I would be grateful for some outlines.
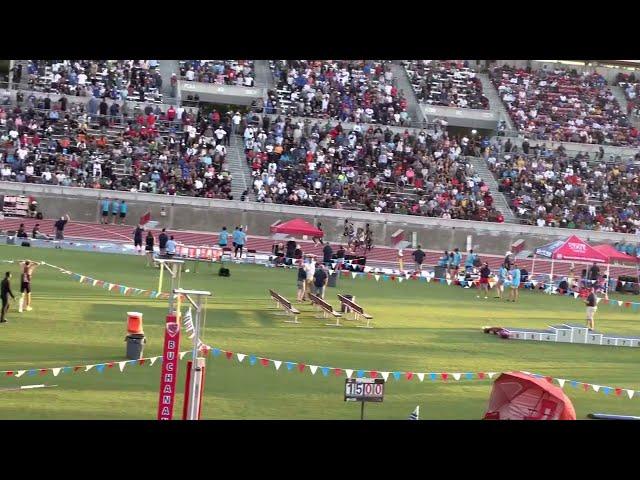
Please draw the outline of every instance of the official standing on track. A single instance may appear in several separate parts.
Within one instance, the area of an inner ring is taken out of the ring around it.
[[[8,321],[5,317],[9,307],[9,295],[12,299],[16,299],[15,298],[12,292],[10,284],[11,272],[6,272],[5,277],[0,284],[0,297],[2,301],[2,309],[0,315],[0,323],[5,323]]]

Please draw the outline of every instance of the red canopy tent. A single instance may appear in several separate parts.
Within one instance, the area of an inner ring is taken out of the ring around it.
[[[603,244],[592,247],[607,257],[607,262],[613,264],[618,263],[627,264],[631,264],[635,265],[639,263],[640,259],[623,252],[617,250],[612,246],[607,244]]]
[[[323,231],[315,227],[311,224],[302,219],[298,218],[271,227],[271,233],[281,233],[289,235],[306,235],[312,237],[319,238],[323,238]]]
[[[575,410],[570,399],[566,395],[563,390],[544,379],[517,372],[502,373],[494,382],[485,419],[508,420],[576,420]]]
[[[555,241],[551,243],[538,248],[534,252],[533,262],[531,276],[533,278],[536,255],[552,259],[551,272],[551,279],[553,279],[553,275],[554,259],[563,260],[585,262],[608,263],[608,257],[575,235],[571,235],[568,239]]]

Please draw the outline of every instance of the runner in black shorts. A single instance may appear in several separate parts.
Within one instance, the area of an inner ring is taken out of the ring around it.
[[[19,303],[19,310],[20,314],[23,310],[30,311],[32,310],[31,303],[31,281],[32,275],[35,269],[39,264],[28,260],[23,261],[25,262],[21,262],[22,269],[21,280],[21,288],[20,286],[21,297]]]

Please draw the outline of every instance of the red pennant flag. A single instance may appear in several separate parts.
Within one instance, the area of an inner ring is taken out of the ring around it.
[[[233,355],[233,352],[229,351],[225,351],[225,355],[228,360],[231,360]]]
[[[392,280],[390,281],[395,281],[396,277],[393,275],[391,275],[390,279]]]
[[[40,369],[39,371],[39,375],[45,375],[47,373],[48,369]]]
[[[370,371],[370,378],[374,378],[374,380],[377,376],[378,372],[376,371]]]
[[[448,373],[442,373],[441,376],[444,381],[446,381],[448,377]]]
[[[75,366],[73,370],[75,372],[79,371],[81,369],[85,367],[82,366]]]
[[[589,384],[588,383],[584,383],[582,384],[584,391],[588,391],[589,387]]]
[[[616,396],[620,396],[622,392],[622,389],[620,388],[615,388],[615,392]]]
[[[485,377],[485,373],[483,372],[479,372],[477,375],[479,379],[484,379]]]
[[[269,365],[269,359],[265,358],[261,358],[260,360],[262,365],[266,367],[267,366]]]
[[[371,272],[369,272],[367,273],[367,277],[368,279],[372,278],[372,276]]]
[[[623,305],[628,308],[631,307],[631,302],[624,302],[624,304]]]
[[[339,368],[334,368],[334,372],[336,376],[340,376],[342,372],[343,371]]]
[[[302,373],[304,370],[306,366],[304,363],[299,363],[298,366],[298,370]]]
[[[604,299],[601,301],[605,304],[609,304],[609,299]]]
[[[545,377],[545,378],[549,383],[553,383],[553,378],[549,376]]]
[[[411,380],[412,379],[414,374],[412,373],[414,372],[407,372],[406,375],[407,380]]]
[[[112,362],[111,362],[107,364],[107,368],[112,368],[114,367],[114,363]]]
[[[142,366],[143,364],[144,366],[145,360],[146,359],[140,359],[138,362],[138,364]]]

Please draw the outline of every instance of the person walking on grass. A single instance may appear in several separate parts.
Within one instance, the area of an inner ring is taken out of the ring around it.
[[[146,264],[147,267],[153,266],[154,244],[154,237],[151,231],[148,231],[145,241],[145,248],[147,261]]]
[[[134,247],[136,251],[136,253],[141,253],[142,251],[143,235],[144,230],[139,224],[135,229],[133,233]]]
[[[328,275],[324,265],[320,263],[317,263],[313,278],[314,286],[314,294],[324,299],[325,289],[328,282]]]
[[[595,293],[595,288],[590,286],[589,290],[589,294],[585,300],[586,308],[586,322],[588,330],[594,330],[594,316],[596,312],[597,308],[597,299]]]
[[[0,315],[0,323],[7,323],[6,315],[8,311],[9,307],[9,295],[12,299],[16,299],[12,292],[10,284],[11,272],[6,272],[5,277],[0,284],[0,297],[2,301],[2,309]]]
[[[479,285],[481,290],[480,295],[476,295],[478,299],[484,290],[484,298],[487,299],[489,291],[489,280],[491,273],[490,269],[487,262],[485,262],[480,270],[480,274]]]
[[[422,270],[422,266],[425,256],[425,252],[421,250],[421,245],[418,245],[416,250],[413,251],[412,255],[414,259],[415,265],[415,272],[419,273],[420,274]]]
[[[500,267],[498,274],[497,291],[497,295],[493,298],[502,299],[503,293],[506,280],[509,273],[504,263]]]
[[[233,240],[235,247],[234,258],[242,258],[243,249],[246,241],[246,235],[241,226],[234,231],[233,236]]]
[[[31,281],[33,273],[39,264],[28,260],[23,261],[25,262],[19,262],[22,269],[21,280],[21,297],[19,301],[18,312],[22,313],[23,309],[27,311],[32,311],[31,302]]]
[[[520,270],[515,262],[512,263],[513,267],[509,274],[510,280],[510,288],[509,297],[508,301],[516,302],[519,296],[519,289],[521,278],[521,274]]]
[[[306,282],[307,274],[303,262],[300,262],[298,266],[297,277],[297,302],[304,302]]]
[[[60,219],[56,221],[54,225],[55,239],[58,243],[55,248],[61,248],[59,242],[64,240],[64,229],[67,223],[71,219],[68,213],[65,215],[60,217]]]

